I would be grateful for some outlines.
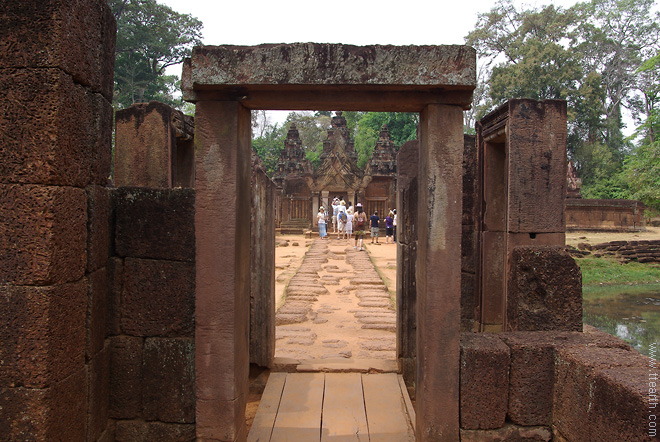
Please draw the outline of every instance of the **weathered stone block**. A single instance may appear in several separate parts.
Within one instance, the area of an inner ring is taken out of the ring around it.
[[[37,389],[21,387],[11,388],[0,388],[0,440],[7,441],[65,441],[72,440],[81,441],[85,440],[86,431],[87,387],[86,370],[84,367],[45,389]]]
[[[105,267],[96,271],[88,276],[87,310],[86,317],[87,344],[86,349],[86,354],[87,360],[92,359],[97,353],[103,349],[106,335],[107,325],[107,310],[108,294],[107,271]]]
[[[554,423],[561,434],[569,440],[597,440],[605,442],[626,441],[649,441],[649,386],[651,374],[658,374],[649,370],[649,358],[634,351],[612,348],[607,349],[595,347],[559,348],[555,361],[556,381],[554,396]]]
[[[191,442],[196,440],[195,428],[195,424],[172,424],[160,422],[128,421],[119,421],[117,424],[117,434],[115,442],[145,442],[149,441],[168,442]]]
[[[121,305],[121,328],[124,333],[135,336],[190,337],[194,336],[195,290],[195,266],[190,263],[183,262],[127,258],[124,263],[123,291]]]
[[[477,254],[476,252],[477,240],[477,233],[473,225],[463,225],[462,228],[461,251],[461,269],[463,272],[476,273]]]
[[[566,149],[567,127],[566,102],[562,100],[550,100],[540,101],[525,99],[515,99],[508,102],[509,121],[507,126],[508,140],[508,226],[510,232],[563,232],[565,228],[564,216],[567,179],[567,168]]]
[[[460,415],[461,429],[491,429],[503,427],[505,421],[509,386],[509,348],[496,336],[487,334],[467,333],[461,333],[461,362],[460,385]]]
[[[473,135],[464,135],[463,170],[463,174],[462,187],[463,191],[462,218],[462,224],[465,226],[470,225],[474,231],[475,224],[477,193],[477,154],[476,137]]]
[[[87,225],[87,272],[92,272],[106,266],[110,253],[110,204],[109,191],[107,188],[99,186],[89,186],[86,188],[87,198],[87,212],[88,216]]]
[[[235,85],[240,84],[247,88],[251,102],[268,108],[268,104],[274,105],[281,100],[261,91],[271,92],[286,84],[292,85],[287,90],[287,103],[294,103],[294,107],[323,103],[331,108],[353,110],[368,103],[374,111],[385,111],[395,106],[402,111],[419,111],[428,103],[447,103],[468,107],[476,79],[476,52],[467,46],[357,46],[337,44],[296,43],[292,44],[269,44],[250,47],[226,46],[208,46],[195,48],[190,59],[185,59],[182,76],[184,99],[196,101],[201,98],[198,93],[211,87],[228,97],[235,96]],[[334,93],[324,94],[321,101],[315,92],[320,85],[330,86]],[[367,82],[370,87],[354,88]]]
[[[550,425],[552,421],[552,404],[554,381],[554,352],[556,335],[549,332],[529,333],[504,333],[499,335],[504,342],[509,346],[511,360],[509,377],[508,418],[512,423],[525,426],[544,425]]]
[[[117,419],[130,419],[140,417],[142,410],[142,385],[143,381],[142,372],[143,338],[118,336],[111,339],[109,410],[110,417]]]
[[[574,260],[562,247],[515,247],[511,255],[507,299],[507,317],[509,330],[531,331],[551,330],[564,331],[582,331],[582,287],[581,272]]]
[[[492,430],[467,430],[461,429],[460,436],[461,442],[549,442],[553,440],[551,428],[538,426],[534,427],[521,427],[516,425],[506,424],[504,427]]]
[[[92,113],[88,122],[91,132],[91,154],[90,177],[90,184],[104,186],[108,185],[110,179],[112,158],[112,126],[114,110],[112,106],[112,101],[107,99],[99,94],[86,93],[91,106]]]
[[[511,357],[511,365],[509,379],[509,397],[507,418],[513,423],[526,426],[543,425],[549,425],[552,421],[553,398],[555,383],[555,362],[557,349],[566,348],[578,349],[583,348],[616,348],[628,351],[630,348],[625,342],[589,326],[584,333],[578,332],[522,332],[502,333],[497,335],[510,347]]]
[[[149,103],[140,103],[116,112],[115,151],[115,186],[120,187],[133,187],[166,188],[172,187],[173,171],[172,162],[177,160],[171,156],[175,153],[175,146],[176,142],[174,129],[171,124],[174,109],[163,103],[153,101]]]
[[[0,153],[0,180],[5,183],[37,183],[83,187],[89,183],[92,152],[96,135],[93,131],[91,115],[93,110],[92,101],[83,87],[76,85],[66,73],[57,69],[36,69],[32,70],[0,69],[0,100],[4,103],[4,110],[0,120],[0,133],[3,139],[3,149]]]
[[[110,364],[111,347],[109,343],[100,352],[95,355],[88,365],[89,369],[88,392],[87,438],[88,442],[95,442],[99,439],[106,428],[108,422],[109,410]]]
[[[0,256],[0,283],[11,283],[19,285],[46,285],[76,281],[84,276],[86,257],[86,198],[83,190],[74,188],[27,185],[0,185],[0,213],[4,214],[0,227],[1,248],[3,252]]]
[[[476,301],[475,297],[476,283],[476,278],[474,274],[462,272],[461,275],[461,332],[470,332],[475,331],[474,329],[476,317]]]
[[[174,339],[158,338],[149,338],[145,340],[142,369],[143,379],[143,414],[146,419],[174,423],[195,423],[195,344],[193,338]]]
[[[72,76],[76,81],[104,93],[107,99],[112,99],[115,40],[116,26],[110,9],[103,0],[59,0],[35,1],[9,0],[4,2],[0,17],[0,53],[4,54],[0,64],[0,68],[12,67],[31,68],[56,67]]]
[[[116,220],[115,231],[115,251],[121,257],[127,256],[141,258],[162,259],[193,262],[195,258],[195,228],[194,224],[195,204],[195,191],[191,189],[165,189],[121,188],[114,191],[114,207]]]
[[[87,281],[83,279],[79,282],[47,287],[21,286],[0,286],[0,387],[11,387],[44,388],[71,375],[71,373],[82,368],[85,362],[85,316]]]
[[[115,336],[121,334],[121,298],[123,287],[123,260],[120,258],[113,257],[108,260],[107,276],[108,280],[107,322],[106,336]]]

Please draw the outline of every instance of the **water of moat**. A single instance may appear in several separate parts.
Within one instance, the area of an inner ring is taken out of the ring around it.
[[[608,333],[616,336],[626,341],[642,354],[649,355],[649,343],[660,343],[660,284],[655,285],[631,286],[616,286],[584,287],[583,292],[583,303],[584,323],[594,326]]]

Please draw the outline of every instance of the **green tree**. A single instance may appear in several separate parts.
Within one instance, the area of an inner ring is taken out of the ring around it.
[[[117,22],[117,37],[115,65],[115,107],[124,108],[138,102],[156,100],[173,105],[181,105],[180,101],[175,99],[173,95],[178,83],[178,77],[165,75],[165,68],[178,64],[189,54],[192,47],[201,43],[202,22],[189,14],[179,14],[167,6],[159,4],[154,0],[107,0]]]
[[[419,121],[419,114],[415,113],[389,112],[390,113],[376,112],[364,112],[355,127],[355,148],[358,155],[358,167],[363,168],[367,163],[371,157],[380,132],[383,125],[387,125],[391,138],[397,148],[406,142],[417,138],[417,128]]]

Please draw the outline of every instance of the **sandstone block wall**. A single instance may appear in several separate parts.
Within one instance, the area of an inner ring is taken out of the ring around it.
[[[622,231],[645,231],[644,204],[638,201],[630,200],[577,199],[566,199],[566,230]]]
[[[102,440],[108,437],[108,393],[110,342],[106,337],[107,293],[106,276],[110,242],[108,224],[109,202],[106,184],[110,168],[115,23],[106,2],[101,0],[87,0],[31,2],[10,0],[3,2],[0,14],[0,135],[3,141],[0,151],[0,239],[0,360],[0,440],[12,441],[37,440]]]
[[[585,332],[514,332],[497,334],[465,333],[461,334],[461,441],[509,440],[532,441],[544,441],[559,440],[573,442],[592,440],[607,441],[637,441],[648,440],[648,388],[649,358],[641,355],[622,341],[588,326]]]
[[[110,336],[109,411],[116,441],[153,440],[172,441],[195,439],[195,269],[194,214],[195,194],[192,189],[152,189],[123,187],[112,192],[112,231],[114,256],[111,260],[110,282],[111,292],[107,332]]]
[[[139,103],[116,112],[114,181],[117,187],[134,186],[156,188],[183,187],[194,187],[194,147],[192,142],[194,135],[194,119],[163,103],[153,101],[148,103]]]

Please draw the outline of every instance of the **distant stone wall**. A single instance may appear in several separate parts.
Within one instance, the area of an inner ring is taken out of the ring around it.
[[[596,439],[603,442],[638,441],[648,440],[648,388],[649,358],[630,348],[625,342],[588,326],[585,332],[515,332],[495,334],[479,333],[461,333],[461,350],[460,421],[462,442],[502,440],[579,442]]]
[[[642,231],[646,229],[644,217],[644,204],[638,201],[630,200],[588,199],[566,199],[566,230],[609,231]]]
[[[111,259],[109,320],[108,331],[111,341],[110,358],[109,413],[114,422],[116,442],[130,442],[138,440],[174,440],[172,436],[177,434],[178,440],[195,440],[195,250],[194,217],[195,192],[191,189],[120,188],[113,191],[112,198],[113,214],[113,243],[114,255]]]

